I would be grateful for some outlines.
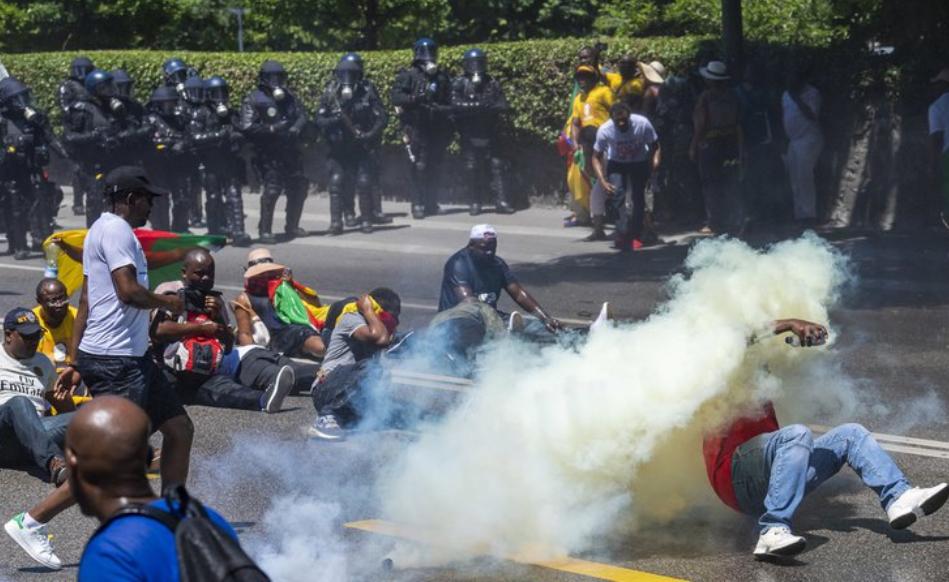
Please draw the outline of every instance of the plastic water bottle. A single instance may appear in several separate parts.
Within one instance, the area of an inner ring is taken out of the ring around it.
[[[59,246],[55,244],[50,244],[44,249],[46,264],[44,274],[44,278],[58,278],[58,261],[60,253],[62,252]]]

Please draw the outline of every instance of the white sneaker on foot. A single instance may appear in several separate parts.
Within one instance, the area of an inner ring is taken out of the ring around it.
[[[604,302],[596,319],[589,326],[590,331],[608,325],[614,319],[608,302]]]
[[[524,319],[522,314],[517,311],[513,311],[509,316],[507,328],[509,332],[519,332],[523,331],[524,327]]]
[[[46,525],[31,529],[24,526],[25,513],[20,513],[7,522],[4,527],[7,534],[35,561],[52,570],[61,570],[62,562],[55,554],[49,539]]]
[[[345,431],[339,425],[334,415],[321,415],[316,420],[314,424],[309,427],[308,434],[310,437],[328,440],[345,440]]]
[[[806,539],[800,536],[793,535],[789,528],[781,526],[769,528],[760,534],[754,553],[755,557],[787,557],[795,555],[801,552],[806,547]]]
[[[923,489],[916,487],[909,489],[893,502],[887,510],[890,526],[895,529],[904,529],[912,524],[920,517],[931,514],[941,508],[949,498],[949,485],[942,483],[934,487]]]
[[[289,366],[282,366],[278,372],[274,382],[267,390],[264,395],[264,402],[263,411],[267,413],[279,412],[282,408],[283,401],[286,396],[291,390],[295,382],[295,374],[293,369]]]

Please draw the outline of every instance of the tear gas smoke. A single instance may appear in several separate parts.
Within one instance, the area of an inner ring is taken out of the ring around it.
[[[580,348],[569,350],[555,346],[543,349],[516,342],[501,342],[485,356],[483,373],[468,400],[427,431],[389,469],[378,491],[387,518],[433,530],[453,547],[474,553],[548,558],[589,548],[594,537],[636,520],[669,518],[709,492],[701,462],[701,435],[755,409],[762,401],[791,395],[821,395],[814,405],[858,407],[845,382],[838,391],[835,380],[842,375],[828,360],[825,349],[795,349],[765,332],[775,319],[794,317],[827,324],[828,310],[848,276],[845,259],[817,236],[806,236],[759,252],[735,240],[714,240],[697,243],[686,261],[687,275],[673,277],[669,285],[670,299],[644,322],[596,330]],[[767,339],[748,343],[755,334]]]

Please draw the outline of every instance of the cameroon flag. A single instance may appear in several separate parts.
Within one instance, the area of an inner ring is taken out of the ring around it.
[[[189,250],[201,247],[213,252],[225,246],[225,235],[202,235],[184,234],[141,228],[133,231],[143,248],[149,268],[149,282],[152,288],[164,282],[180,279],[181,273],[181,262]],[[58,277],[66,287],[69,295],[82,286],[83,277],[81,256],[87,229],[77,229],[57,232],[46,239],[43,244],[44,252],[48,249],[53,238],[63,241],[66,250],[58,253]]]

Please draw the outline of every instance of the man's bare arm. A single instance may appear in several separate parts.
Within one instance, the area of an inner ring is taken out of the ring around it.
[[[562,323],[547,314],[529,292],[521,286],[518,282],[514,281],[506,286],[506,290],[513,300],[521,307],[541,320],[548,329],[553,332],[563,328]]]
[[[156,295],[138,283],[135,268],[129,264],[112,271],[111,276],[119,300],[128,305],[141,309],[164,309],[174,314],[182,313],[184,307],[182,299],[176,295]]]

